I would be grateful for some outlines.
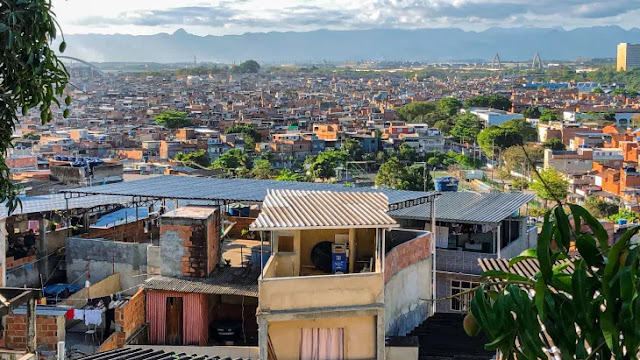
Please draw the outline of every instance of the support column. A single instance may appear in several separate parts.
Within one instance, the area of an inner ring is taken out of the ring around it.
[[[497,258],[500,259],[501,257],[501,225],[498,225],[497,228],[497,235],[496,246]]]
[[[302,231],[300,230],[296,230],[294,234],[294,242],[293,246],[294,252],[295,253],[294,257],[293,276],[299,276],[300,272],[301,264],[301,241]]]
[[[376,318],[376,356],[377,360],[385,360],[385,316],[384,309],[379,309]]]
[[[37,259],[42,259],[47,256],[46,237],[46,233],[45,220],[42,216],[38,221],[38,226],[39,232],[36,245],[37,253]],[[37,266],[40,272],[41,276],[47,279],[50,275],[48,269],[48,262],[46,259],[38,262]]]
[[[353,273],[355,268],[356,252],[356,230],[355,228],[351,228],[350,230],[349,228],[349,256],[348,260],[349,262],[348,273]]]
[[[27,352],[31,353],[35,353],[37,345],[36,336],[36,299],[32,296],[28,301],[26,316],[27,316],[27,339],[26,337]]]
[[[431,240],[430,247],[432,254],[432,271],[431,298],[436,300],[437,296],[436,290],[437,288],[437,281],[436,276],[437,272],[436,263],[437,251],[436,247],[437,237],[436,211],[435,202],[435,197],[430,197],[431,231]],[[433,316],[436,312],[436,304],[435,300],[432,300],[431,309],[431,315]]]
[[[268,353],[268,325],[266,320],[262,318],[259,318],[259,356],[260,360],[269,360]]]

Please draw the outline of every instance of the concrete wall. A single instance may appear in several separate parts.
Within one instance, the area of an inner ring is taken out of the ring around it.
[[[420,324],[429,316],[431,303],[425,299],[432,299],[432,270],[431,237],[429,233],[396,246],[387,255],[385,261],[385,320],[386,336],[403,336]]]
[[[35,257],[28,257],[23,259],[29,260],[30,258],[34,258],[26,263],[20,263],[17,265],[6,269],[6,277],[5,283],[7,287],[24,287],[24,286],[37,288],[41,288],[40,277],[40,273],[36,263],[30,262],[35,260]]]
[[[385,360],[418,360],[419,354],[419,347],[385,347]]]
[[[355,360],[364,359],[376,359],[376,320],[375,316],[360,316],[357,317],[321,318],[310,320],[303,320],[272,322],[268,324],[268,331],[278,360],[298,360],[302,328],[344,328],[345,352],[345,359]]]
[[[66,248],[67,280],[79,284],[83,284],[87,278],[87,269],[89,269],[91,283],[95,283],[108,277],[115,273],[120,273],[120,284],[125,293],[135,293],[135,287],[144,282],[145,276],[138,276],[146,273],[147,261],[147,244],[116,242],[100,239],[86,239],[73,237],[66,240]]]
[[[100,281],[91,285],[90,287],[86,288],[86,287],[75,293],[65,300],[65,304],[73,306],[82,304],[82,301],[86,302],[86,300],[115,294],[121,290],[120,283],[120,273],[115,273]]]
[[[310,276],[303,279],[297,277],[293,278],[273,278],[259,281],[259,302],[261,311],[285,310],[364,305],[382,303],[384,278],[382,273],[359,273],[353,274]]]
[[[63,229],[65,230],[53,231],[48,231],[45,235],[45,239],[46,253],[49,254],[65,246],[66,238],[70,236],[70,229]]]
[[[147,274],[161,274],[162,261],[161,248],[160,246],[156,246],[150,245],[147,249]]]
[[[437,254],[436,259],[436,267],[438,271],[443,271],[456,273],[475,274],[480,275],[482,271],[478,263],[478,259],[489,258],[497,258],[496,254],[483,253],[477,252],[454,250],[439,248],[435,250]]]

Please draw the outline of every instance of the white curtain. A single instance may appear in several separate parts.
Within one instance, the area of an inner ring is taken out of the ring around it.
[[[301,331],[300,356],[300,360],[344,360],[344,328],[303,328]]]

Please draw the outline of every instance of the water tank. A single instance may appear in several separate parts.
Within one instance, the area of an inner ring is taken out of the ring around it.
[[[435,188],[436,191],[441,192],[456,192],[458,191],[458,187],[459,181],[457,178],[453,177],[439,177],[441,178],[436,178],[434,182]]]
[[[260,245],[256,245],[251,248],[251,261],[253,265],[258,266],[259,266],[261,258],[261,247]],[[266,265],[266,264],[269,259],[271,255],[271,251],[269,247],[268,246],[264,246],[262,250],[262,262],[263,266]]]

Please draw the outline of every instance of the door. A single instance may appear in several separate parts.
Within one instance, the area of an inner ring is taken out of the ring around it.
[[[182,336],[183,332],[183,299],[180,297],[168,297],[166,307],[166,339],[167,345],[183,345],[183,340]]]

